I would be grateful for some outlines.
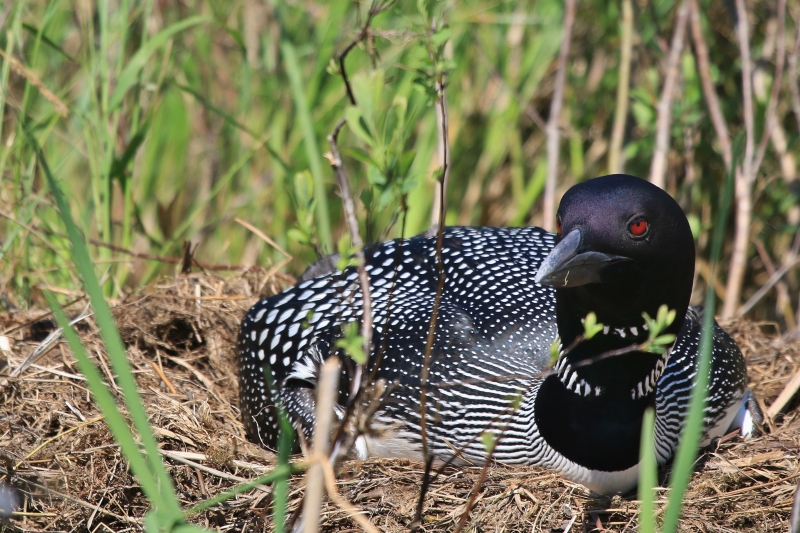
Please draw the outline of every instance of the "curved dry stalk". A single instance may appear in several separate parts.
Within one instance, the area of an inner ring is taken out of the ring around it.
[[[732,318],[737,312],[747,264],[747,252],[749,244],[753,205],[753,187],[758,169],[763,158],[762,145],[765,151],[771,125],[770,116],[774,117],[774,102],[777,98],[783,67],[783,57],[776,58],[776,73],[767,113],[764,133],[757,153],[755,143],[755,126],[752,75],[752,62],[750,48],[747,12],[744,0],[736,0],[737,18],[737,33],[742,59],[743,102],[745,129],[745,145],[743,162],[736,170],[735,190],[736,202],[736,226],[725,297],[721,315],[725,318]],[[785,46],[783,42],[783,30],[782,28],[776,53],[781,57],[785,52]],[[777,8],[779,19],[784,21],[785,0],[779,0]]]
[[[696,0],[688,0],[691,13],[691,28],[698,71],[709,114],[719,142],[725,167],[729,170],[732,166],[732,150],[729,132],[721,107],[720,101],[711,79],[709,55],[708,50],[702,31],[699,8]]]
[[[689,9],[688,0],[684,0],[678,10],[666,68],[664,85],[657,109],[655,148],[650,169],[649,181],[663,189],[665,185],[665,178],[667,167],[667,158],[670,142],[670,132],[673,98],[679,73],[679,63],[684,44]]]
[[[339,494],[336,485],[336,480],[333,468],[325,455],[319,456],[316,455],[311,458],[313,463],[320,465],[324,476],[325,489],[331,501],[347,514],[349,518],[353,519],[363,530],[369,533],[380,533],[378,529],[365,517],[363,513]]]
[[[616,105],[608,159],[608,174],[620,173],[623,169],[622,148],[629,106],[629,95],[630,75],[632,56],[633,26],[633,17],[632,0],[622,0],[622,27],[619,76],[616,99]]]
[[[547,171],[543,201],[543,228],[552,232],[555,225],[555,192],[556,188],[559,156],[559,147],[560,137],[558,129],[558,125],[562,107],[567,65],[569,54],[572,30],[576,14],[576,0],[566,0],[563,27],[561,48],[559,54],[555,85],[549,116],[546,128],[547,142]]]
[[[765,156],[767,147],[772,131],[776,124],[776,111],[782,80],[786,55],[785,36],[785,22],[786,0],[778,0],[777,8],[778,22],[778,33],[777,40],[776,57],[775,61],[776,65],[770,96],[767,106],[765,124],[756,154],[753,169],[754,174],[758,172]]]

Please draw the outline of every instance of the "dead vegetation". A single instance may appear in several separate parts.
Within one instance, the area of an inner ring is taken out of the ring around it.
[[[275,456],[246,441],[239,419],[234,349],[239,320],[259,296],[276,292],[279,281],[261,271],[250,271],[237,278],[225,279],[208,275],[186,275],[119,302],[114,311],[147,408],[182,502],[189,506],[270,469]],[[65,342],[56,342],[16,378],[0,377],[0,469],[3,479],[25,497],[21,513],[6,524],[13,531],[138,531],[147,506],[116,445],[101,419]],[[695,475],[688,493],[682,529],[686,531],[786,531],[795,488],[800,478],[800,422],[795,400],[775,419],[772,433],[745,444],[737,436],[724,439],[704,457],[702,469]],[[547,471],[537,468],[496,467],[490,469],[469,518],[468,531],[636,531],[637,502],[629,498],[599,498]],[[424,465],[410,461],[379,460],[346,463],[338,475],[339,494],[367,513],[373,524],[383,531],[407,531],[415,513]],[[748,361],[751,387],[766,406],[770,406],[800,368],[800,343],[781,341],[772,325],[738,321],[723,324],[737,339]],[[423,506],[423,531],[450,531],[459,523],[481,468],[449,468],[430,487]],[[45,311],[0,314],[0,334],[4,337],[2,377],[18,368],[54,328]],[[198,523],[223,531],[270,531],[269,488],[255,490],[199,515]],[[88,318],[75,325],[110,384],[113,379],[94,323]],[[325,531],[357,530],[345,512],[328,500],[321,511]],[[291,495],[291,511],[299,505],[303,478],[296,476]],[[74,317],[81,312],[86,302],[78,301],[68,309]],[[666,491],[661,491],[659,502],[666,502]]]

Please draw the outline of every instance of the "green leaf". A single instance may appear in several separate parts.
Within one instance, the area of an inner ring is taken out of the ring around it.
[[[453,30],[448,26],[444,26],[431,36],[431,40],[434,45],[438,47],[444,44],[451,38],[453,34]]]
[[[117,81],[116,86],[109,102],[109,110],[113,111],[120,106],[128,90],[137,84],[140,72],[147,63],[151,55],[157,50],[165,45],[177,33],[193,26],[210,21],[209,17],[201,16],[195,16],[175,23],[163,30],[146,42],[133,56],[125,67]]]
[[[364,338],[359,333],[359,324],[356,322],[351,322],[342,327],[343,336],[335,341],[335,346],[341,349],[352,359],[358,364],[367,364],[367,357],[363,349]]]
[[[481,435],[481,441],[487,453],[492,453],[496,444],[497,438],[494,432],[488,431],[484,431]]]
[[[345,111],[345,117],[347,125],[354,134],[371,147],[373,147],[375,142],[371,134],[363,127],[361,111],[358,107],[349,106]]]
[[[126,406],[145,452],[146,461],[142,462],[142,456],[130,430],[119,412],[114,399],[107,387],[103,383],[99,371],[87,357],[79,357],[80,353],[86,355],[76,333],[67,326],[64,331],[88,381],[91,375],[94,384],[91,388],[112,432],[122,448],[122,440],[126,440],[125,454],[135,474],[146,493],[164,523],[178,519],[181,515],[180,506],[176,498],[172,482],[159,453],[159,449],[142,402],[126,351],[108,304],[105,299],[83,236],[74,222],[69,204],[59,184],[52,173],[33,134],[25,127],[26,137],[33,148],[56,203],[72,247],[72,258],[84,284],[86,292],[95,311],[95,318],[119,386],[123,393]],[[53,297],[49,297],[55,316],[64,324],[69,324]],[[101,403],[100,397],[106,398]]]
[[[518,393],[518,394],[506,396],[506,400],[510,402],[509,403],[510,408],[516,411],[520,409],[523,399],[522,393]]]
[[[149,127],[149,118],[141,126],[132,137],[123,153],[120,157],[113,159],[109,175],[113,179],[118,179],[123,180],[125,176],[125,171],[135,156],[146,137]]]
[[[674,334],[663,334],[653,339],[653,343],[657,345],[666,346],[671,345],[675,341],[676,337]]]
[[[594,337],[598,333],[603,330],[604,324],[597,322],[597,315],[593,312],[589,312],[583,322],[584,328],[584,337],[588,340]]]
[[[293,227],[288,229],[287,233],[287,237],[292,241],[302,244],[311,244],[311,238],[309,234],[297,227]]]
[[[684,495],[692,475],[704,424],[704,411],[710,374],[713,345],[714,312],[716,303],[714,285],[709,283],[706,294],[702,329],[700,339],[696,374],[688,409],[688,413],[673,465],[670,481],[670,493],[667,508],[665,512],[662,533],[673,533],[677,530],[682,508]],[[734,164],[727,174],[716,218],[711,245],[710,263],[712,273],[716,273],[717,266],[724,240],[725,224],[732,201],[734,188]],[[733,142],[734,163],[738,161],[742,153],[744,134],[740,133]]]
[[[75,62],[75,59],[68,54],[57,44],[47,37],[44,33],[40,33],[40,29],[30,24],[24,23],[22,25],[23,29],[31,33],[35,36],[39,36],[42,42],[49,46],[71,62]]]
[[[561,339],[558,335],[551,344],[549,349],[550,351],[550,358],[548,366],[551,369],[557,361],[559,357],[561,349]]]

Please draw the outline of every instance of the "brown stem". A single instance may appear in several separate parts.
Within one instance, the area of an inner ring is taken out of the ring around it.
[[[666,68],[664,85],[657,109],[655,149],[650,169],[649,181],[663,189],[665,185],[665,178],[667,167],[667,157],[669,149],[671,118],[673,98],[679,72],[679,63],[684,43],[689,10],[688,5],[688,0],[684,0],[678,10]]]
[[[340,188],[344,212],[351,238],[352,245],[356,249],[355,253],[359,283],[362,294],[362,317],[361,334],[363,338],[363,347],[364,355],[369,357],[371,350],[372,324],[373,320],[369,279],[366,269],[366,262],[364,252],[364,245],[361,239],[355,205],[353,200],[348,176],[343,167],[342,161],[338,146],[338,135],[346,121],[343,117],[337,124],[333,131],[327,138],[331,148],[329,160]],[[351,382],[350,399],[354,398],[360,388],[364,365],[358,362],[355,374]]]
[[[735,233],[724,302],[721,315],[726,319],[735,316],[739,303],[746,265],[750,226],[752,215],[752,186],[754,182],[753,168],[755,145],[754,116],[752,77],[752,65],[749,41],[749,32],[746,7],[743,0],[736,0],[737,20],[737,33],[742,61],[743,106],[745,129],[745,151],[742,163],[736,170],[735,184],[736,212]]]
[[[719,142],[725,167],[729,170],[732,166],[732,151],[730,137],[719,99],[714,87],[711,77],[709,56],[708,49],[702,31],[699,8],[696,0],[689,0],[689,5],[691,12],[691,28],[697,65],[703,91],[708,108],[711,120]]]
[[[797,123],[798,131],[800,133],[800,85],[798,82],[798,56],[800,56],[800,21],[797,25],[797,31],[794,46],[788,57],[788,72],[790,89],[792,97],[792,109]]]
[[[562,41],[558,62],[555,84],[548,121],[546,126],[547,144],[547,172],[543,202],[543,225],[546,230],[553,231],[555,224],[555,193],[556,189],[559,155],[559,143],[560,139],[558,125],[561,112],[568,59],[571,39],[571,35],[576,13],[576,0],[566,0],[565,12],[563,24]]]
[[[776,122],[776,111],[782,80],[786,53],[785,38],[785,20],[786,0],[778,0],[777,8],[778,20],[778,30],[776,56],[776,65],[771,92],[767,107],[765,124],[761,139],[758,147],[753,165],[753,173],[757,174],[764,159],[769,139]]]
[[[623,169],[623,164],[621,156],[629,105],[629,90],[632,55],[633,27],[633,17],[632,0],[622,0],[622,26],[619,79],[617,89],[615,114],[608,159],[608,174],[620,173]]]

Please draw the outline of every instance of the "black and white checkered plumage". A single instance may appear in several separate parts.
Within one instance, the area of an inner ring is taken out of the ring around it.
[[[501,435],[493,455],[498,462],[541,464],[602,493],[626,491],[636,483],[641,416],[646,406],[656,406],[657,456],[667,462],[676,448],[695,371],[700,328],[697,310],[687,309],[694,264],[693,243],[684,214],[670,197],[645,181],[630,176],[609,176],[578,185],[566,194],[558,215],[564,234],[554,235],[536,227],[507,229],[454,227],[445,229],[442,252],[445,280],[430,359],[427,431],[430,452],[444,459],[460,448],[462,458],[480,463],[487,454],[480,436],[487,429]],[[268,448],[276,446],[278,405],[283,407],[296,426],[309,435],[313,427],[315,378],[322,360],[339,352],[334,345],[343,325],[361,320],[362,298],[354,267],[341,272],[329,269],[255,305],[243,320],[239,336],[240,396],[244,423],[250,437]],[[356,446],[359,456],[421,457],[420,378],[439,276],[436,237],[424,235],[370,247],[366,252],[373,310],[373,347],[368,370],[396,385],[374,423],[392,428],[387,436],[360,439]],[[746,396],[746,376],[742,356],[731,338],[717,326],[705,439],[721,435],[729,426]],[[669,357],[635,352],[586,365],[577,362],[647,339],[642,311],[653,316],[662,302],[679,313],[672,330],[679,337]],[[559,335],[566,347],[583,331],[581,320],[592,310],[606,326],[603,332],[561,356],[549,376],[543,377],[550,359],[550,346]],[[647,217],[647,235],[624,240],[633,217]],[[344,371],[339,403],[347,401],[349,371]],[[674,250],[658,250],[666,241]]]

